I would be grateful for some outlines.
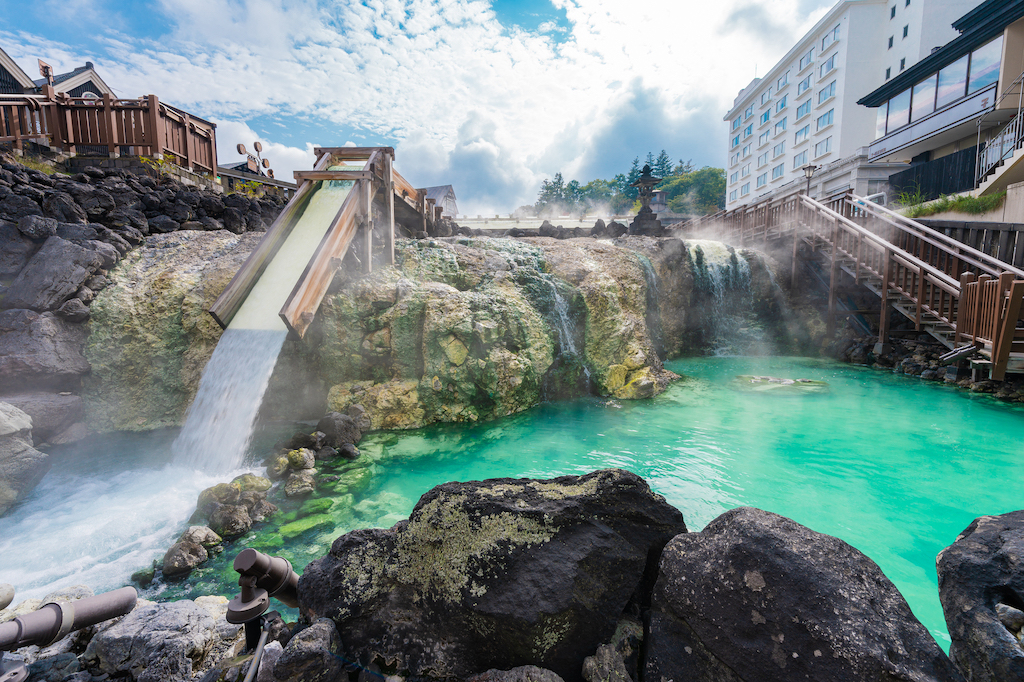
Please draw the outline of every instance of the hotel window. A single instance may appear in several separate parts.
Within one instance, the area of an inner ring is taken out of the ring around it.
[[[903,28],[902,37],[904,38],[908,37],[908,31],[909,27],[910,26],[906,25]]]
[[[770,136],[770,132],[766,130],[766,131],[759,136],[758,145],[760,147],[768,142]]]
[[[732,201],[736,201],[737,197],[737,190],[732,190],[729,195],[729,200]]]
[[[891,75],[891,68],[886,68],[885,73],[885,78],[886,80],[890,79]]]
[[[772,181],[782,177],[784,175],[784,171],[785,163],[775,166],[772,170]]]
[[[751,116],[752,116],[754,109],[754,105],[752,104],[745,109],[743,117],[744,119],[745,120]]]
[[[750,155],[751,151],[751,146],[752,145],[748,144],[743,147],[743,148],[741,153],[744,158]]]
[[[878,108],[876,116],[876,124],[875,139],[878,139],[884,136],[886,132],[885,127],[886,127],[887,111],[888,102],[884,103]]]
[[[944,68],[938,72],[936,108],[941,108],[966,95],[967,75],[969,56],[965,54],[962,58]]]
[[[892,49],[894,42],[894,37],[890,36],[888,40],[888,49]]]
[[[750,183],[748,182],[741,186],[741,194],[742,196],[746,196],[750,191]]]
[[[1002,42],[1002,35],[998,38],[973,51],[971,56],[968,95],[997,81],[999,76]]]
[[[740,139],[741,138],[737,135],[738,136],[733,137],[731,143],[731,148],[734,148],[739,145]]]
[[[833,123],[834,109],[830,109],[828,112],[817,118],[816,125],[816,130],[820,130],[832,124]]]
[[[902,72],[905,68],[906,59],[905,58],[901,58],[900,63],[900,71]]]
[[[768,102],[771,98],[771,88],[770,88],[764,92],[761,97],[761,106]]]
[[[834,79],[827,87],[819,91],[818,96],[818,104],[820,104],[835,96],[836,86],[836,82]]]
[[[809,136],[810,129],[810,125],[808,124],[796,131],[795,136],[795,144],[798,144],[806,140]]]
[[[734,131],[740,127],[741,123],[741,119],[742,118],[738,117],[732,122],[732,130]]]
[[[796,170],[808,164],[808,154],[807,150],[805,150],[799,154],[795,155],[793,159],[793,170]]]
[[[763,112],[760,117],[759,121],[759,125],[762,125],[770,120],[770,109]]]
[[[764,165],[768,162],[769,155],[768,151],[758,156],[757,162],[757,166],[760,167]]]
[[[796,111],[796,115],[797,119],[799,119],[806,115],[810,113],[812,104],[811,100],[807,100],[807,101],[800,105]]]
[[[830,152],[832,144],[831,141],[831,136],[822,141],[816,144],[814,153],[816,158],[824,155]]]
[[[740,178],[744,178],[750,175],[751,167],[749,163],[748,163],[741,169]]]
[[[804,92],[809,89],[811,82],[811,75],[808,75],[802,80],[798,83],[797,90],[797,95],[798,97]]]
[[[756,188],[760,188],[766,185],[767,183],[768,176],[767,172],[763,173],[756,178]]]
[[[798,70],[802,71],[804,68],[813,62],[814,48],[811,48],[805,55],[800,58]]]
[[[823,77],[830,72],[836,68],[838,53],[834,53],[821,65],[820,70],[819,77]]]
[[[776,89],[778,91],[785,87],[788,84],[789,70],[778,79]]]
[[[784,141],[774,146],[773,151],[773,158],[776,158],[784,154],[785,150],[785,141]]]
[[[908,124],[910,119],[911,89],[907,89],[895,97],[889,100],[888,113],[887,132],[891,132]]]
[[[823,52],[826,49],[838,39],[839,35],[839,24],[833,30],[826,34],[823,38],[821,48]]]
[[[787,129],[787,118],[784,117],[782,120],[776,123],[774,129],[775,135],[779,134]]]
[[[745,139],[751,136],[752,134],[753,124],[751,124],[746,127],[743,132],[743,138]]]
[[[779,99],[776,105],[776,112],[779,112],[786,108],[787,105],[788,95],[786,95]]]
[[[935,101],[937,78],[937,74],[932,74],[929,78],[913,87],[911,117],[911,121],[916,121],[931,113],[935,110]],[[884,133],[884,119],[882,127]]]
[[[730,166],[732,166],[738,163],[740,157],[739,153],[735,153],[737,154],[733,154],[730,158]]]
[[[890,19],[896,18],[895,17],[896,13],[896,9],[895,5],[891,7],[890,15]]]
[[[733,173],[730,176],[730,184],[734,184],[738,181],[739,177],[738,171]]]

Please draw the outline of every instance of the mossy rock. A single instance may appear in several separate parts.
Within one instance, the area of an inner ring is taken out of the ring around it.
[[[282,547],[284,543],[284,537],[278,533],[274,532],[260,533],[250,544],[254,548],[263,551],[276,550]]]
[[[746,375],[739,375],[729,383],[731,387],[742,392],[757,393],[767,392],[777,395],[787,395],[820,394],[829,393],[829,384],[825,381],[805,379],[790,379],[766,376]]]
[[[328,512],[335,504],[334,500],[327,498],[312,499],[303,504],[298,513],[299,516],[307,516],[315,514],[322,514]]]
[[[283,538],[292,539],[312,529],[320,528],[333,527],[334,523],[333,517],[328,514],[314,514],[285,525],[279,528],[278,532]]]
[[[242,490],[241,486],[237,484],[233,481],[232,483],[223,483],[217,484],[202,491],[198,497],[197,508],[202,509],[211,502],[215,502],[219,504],[233,504],[237,503]]]
[[[232,480],[231,485],[238,485],[241,492],[252,491],[262,492],[270,489],[272,483],[269,478],[259,476],[252,474],[244,474]]]
[[[340,493],[346,492],[354,494],[358,494],[366,490],[371,482],[372,476],[370,469],[364,467],[350,470],[339,475],[339,478],[333,488]]]

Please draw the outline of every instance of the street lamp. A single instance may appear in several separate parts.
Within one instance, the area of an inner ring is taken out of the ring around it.
[[[805,195],[809,196],[811,180],[814,173],[820,166],[808,164],[802,168],[805,177],[807,182],[806,186]]]

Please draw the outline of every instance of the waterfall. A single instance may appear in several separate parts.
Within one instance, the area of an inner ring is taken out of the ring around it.
[[[666,354],[664,346],[663,333],[659,298],[660,294],[657,282],[657,277],[652,264],[647,256],[637,253],[638,258],[643,269],[646,283],[646,305],[645,320],[652,343],[659,358],[664,359]]]
[[[554,320],[558,328],[559,344],[559,349],[563,362],[578,363],[589,386],[591,379],[591,374],[586,364],[584,356],[577,348],[573,331],[574,326],[571,321],[568,301],[562,296],[554,282],[545,275],[544,279],[549,284],[553,293],[555,316]]]
[[[763,346],[764,339],[759,329],[753,329],[746,323],[752,309],[753,301],[750,289],[751,277],[750,266],[746,259],[738,256],[734,248],[720,242],[707,240],[686,240],[687,256],[692,265],[694,277],[695,301],[700,308],[703,317],[704,345],[708,346],[714,355],[755,354]]]

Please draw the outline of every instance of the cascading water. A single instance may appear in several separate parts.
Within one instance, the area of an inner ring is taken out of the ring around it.
[[[695,291],[704,316],[703,325],[705,345],[709,346],[714,355],[734,355],[739,349],[746,353],[759,354],[752,351],[752,347],[763,344],[763,340],[756,331],[745,325],[753,304],[750,288],[751,278],[750,266],[746,259],[738,256],[734,248],[720,242],[707,240],[686,240],[686,245],[688,257],[693,266]]]
[[[642,254],[637,254],[644,273],[646,285],[646,310],[645,319],[655,351],[660,358],[665,359],[664,339],[659,300],[660,293],[657,282],[657,276],[650,260]]]
[[[196,397],[189,409],[181,432],[172,447],[176,464],[209,473],[224,473],[241,467],[250,442],[257,416],[279,354],[287,335],[287,329],[278,314],[294,285],[303,265],[309,261],[354,184],[350,181],[327,181],[314,189],[290,233],[253,288],[225,331],[204,370]],[[346,166],[332,166],[330,170],[341,170]]]
[[[576,346],[573,331],[573,327],[570,318],[568,301],[561,294],[553,281],[547,280],[552,289],[554,300],[554,308],[556,312],[559,329],[559,340],[560,350],[563,355],[569,355],[580,363],[585,376],[589,382],[591,374]]]

